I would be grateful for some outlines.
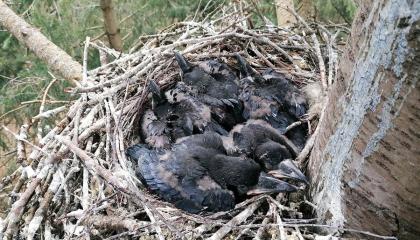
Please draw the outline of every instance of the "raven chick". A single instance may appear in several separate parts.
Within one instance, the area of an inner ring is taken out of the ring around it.
[[[232,140],[232,145],[231,152],[238,152],[246,155],[252,158],[259,162],[265,171],[279,171],[275,174],[280,177],[287,177],[299,180],[304,182],[308,182],[306,178],[300,170],[295,166],[293,167],[289,164],[282,163],[286,160],[296,156],[298,151],[295,145],[284,136],[279,134],[277,130],[270,126],[267,122],[260,120],[249,120],[244,124],[239,125],[232,129],[229,136]]]
[[[239,65],[241,76],[242,91],[240,97],[244,104],[244,108],[243,115],[245,119],[261,119],[266,121],[272,125],[281,134],[285,133],[287,127],[291,124],[299,120],[306,112],[308,107],[304,95],[282,74],[270,69],[262,73],[262,75],[257,72],[247,63],[245,59],[238,54],[236,56]],[[305,124],[288,131],[287,135],[290,139],[300,150],[304,147],[307,137],[307,130]]]
[[[242,104],[238,99],[240,91],[235,73],[225,64],[216,60],[211,60],[199,63],[199,65],[195,66],[190,63],[179,53],[175,52],[175,57],[181,69],[183,77],[183,81],[192,88],[196,95],[195,96],[197,99],[210,107],[213,116],[217,122],[218,122],[227,129],[231,129],[236,124],[243,121],[241,113],[243,108]]]
[[[179,158],[178,154],[174,155],[170,152],[160,152],[156,150],[151,150],[143,145],[134,145],[127,149],[126,154],[139,163],[136,172],[138,176],[147,187],[153,192],[166,201],[173,203],[177,207],[191,213],[197,213],[201,211],[206,211],[213,212],[230,210],[234,207],[235,201],[233,194],[228,190],[222,189],[208,174],[206,169],[198,162],[194,159],[187,156]]]
[[[154,81],[149,81],[149,89],[152,93],[152,109],[146,110],[141,119],[141,134],[145,142],[151,146],[157,148],[169,148],[171,143],[179,138],[206,131],[214,131],[223,135],[227,135],[227,131],[212,119],[209,107],[196,100],[192,97],[188,95],[189,91],[184,84],[179,83],[172,89],[163,94],[160,89]]]

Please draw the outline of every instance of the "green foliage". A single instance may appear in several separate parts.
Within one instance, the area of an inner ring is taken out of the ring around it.
[[[328,23],[332,22],[337,23],[345,23],[351,24],[354,15],[356,10],[356,7],[353,0],[314,0],[315,7],[317,14],[317,20]],[[253,0],[256,2],[259,9],[262,14],[273,23],[275,24],[277,23],[277,19],[274,2],[276,0]],[[257,16],[253,16],[253,21],[257,26],[262,23],[261,19]],[[301,0],[294,0],[295,6],[297,8],[300,4]]]
[[[335,22],[345,22],[351,24],[354,15],[356,10],[356,6],[352,0],[317,0],[316,4],[316,8],[318,12],[318,16],[321,21],[328,22],[328,21]]]

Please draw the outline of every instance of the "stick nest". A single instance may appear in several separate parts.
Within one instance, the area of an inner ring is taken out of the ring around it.
[[[133,167],[124,152],[127,147],[138,141],[138,124],[141,114],[148,105],[148,93],[145,86],[148,80],[153,79],[164,89],[179,80],[179,70],[172,53],[175,49],[194,62],[214,58],[220,58],[231,66],[235,66],[234,53],[240,53],[257,70],[272,68],[287,75],[297,86],[302,87],[310,83],[320,83],[325,93],[335,74],[334,49],[330,43],[321,51],[317,34],[305,23],[286,29],[277,28],[260,15],[247,10],[246,6],[232,5],[218,8],[201,21],[188,21],[176,23],[156,35],[142,36],[128,54],[120,54],[97,42],[86,41],[84,63],[85,69],[83,82],[71,91],[80,97],[68,106],[64,118],[46,134],[38,133],[38,140],[27,141],[28,126],[23,126],[19,135],[15,135],[18,141],[18,159],[21,166],[14,174],[2,180],[2,188],[13,182],[13,189],[10,194],[8,215],[2,222],[2,234],[9,239],[21,236],[30,239],[90,239],[129,239],[140,236],[144,239],[184,238],[237,239],[253,237],[257,239],[273,238],[292,239],[311,239],[315,237],[314,219],[307,219],[314,207],[299,192],[275,197],[264,195],[249,199],[237,205],[233,210],[205,216],[188,214],[159,199],[148,193],[135,176]],[[116,59],[94,70],[86,71],[87,53],[89,48],[98,49],[101,56]],[[62,111],[64,107],[43,112],[34,118],[38,121]],[[300,163],[307,157],[314,138],[310,138],[307,145],[300,155]],[[323,42],[332,43],[334,38],[325,29]],[[251,22],[256,20],[265,23],[263,27],[253,28]],[[32,151],[26,158],[25,147],[31,147]],[[324,58],[330,59],[327,74]],[[299,124],[308,124],[309,120],[302,120]]]

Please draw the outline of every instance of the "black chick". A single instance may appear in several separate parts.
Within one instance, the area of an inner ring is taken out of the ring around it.
[[[280,180],[270,177],[264,173],[258,164],[254,160],[244,156],[228,156],[223,137],[217,134],[209,132],[209,133],[195,135],[179,139],[174,147],[175,151],[185,155],[186,151],[193,158],[202,164],[207,170],[210,176],[223,188],[233,191],[236,199],[242,199],[247,195],[252,195],[262,193],[275,193],[297,191],[296,187]]]
[[[240,91],[235,73],[225,64],[217,60],[211,60],[202,62],[197,66],[195,66],[190,63],[179,53],[175,52],[175,57],[182,72],[183,77],[183,81],[195,91],[197,99],[210,107],[213,117],[223,126],[227,129],[230,129],[239,122],[243,121],[241,113],[243,107],[241,103],[238,99]]]
[[[200,62],[198,64],[199,67],[209,74],[218,81],[221,82],[225,82],[229,85],[231,86],[226,87],[231,89],[229,90],[234,90],[237,94],[238,88],[238,82],[239,80],[235,72],[225,63],[224,62],[217,59],[211,59],[206,61]],[[231,94],[233,93],[229,93],[227,94]]]
[[[233,208],[236,200],[250,194],[295,191],[294,187],[284,182],[266,176],[266,174],[261,174],[261,168],[256,162],[248,158],[227,156],[220,136],[214,133],[205,133],[179,139],[171,151],[165,150],[151,150],[143,145],[135,145],[127,149],[127,155],[138,161],[137,174],[142,181],[151,190],[167,201],[174,203],[176,207],[192,213],[203,211],[215,212],[228,210]]]
[[[283,73],[277,72],[272,69],[268,69],[262,73],[263,78],[267,83],[271,83],[276,87],[279,92],[275,93],[277,98],[278,98],[283,106],[283,108],[287,110],[289,114],[298,119],[302,117],[306,113],[308,109],[308,105],[307,100],[304,94],[295,86],[291,82]]]
[[[145,111],[142,117],[141,122],[141,135],[144,140],[144,142],[151,146],[155,148],[169,148],[171,143],[170,134],[170,130],[167,125],[165,121],[163,121],[157,117],[153,110],[150,109]]]
[[[165,92],[165,99],[172,105],[173,109],[172,113],[171,118],[175,120],[173,123],[178,124],[182,124],[184,125],[191,122],[192,124],[192,132],[187,134],[175,134],[174,139],[198,133],[209,132],[216,132],[222,135],[227,135],[227,131],[218,123],[213,119],[211,109],[196,98],[194,96],[194,91],[190,87],[186,85],[182,82],[178,82],[175,87]]]
[[[144,142],[153,147],[158,148],[169,148],[171,143],[170,136],[170,130],[167,125],[165,118],[162,116],[169,115],[172,110],[171,106],[162,100],[159,86],[153,81],[149,81],[148,85],[148,89],[152,94],[152,109],[149,109],[144,112],[140,124],[140,134],[143,138]]]
[[[284,136],[279,134],[277,130],[270,126],[270,124],[262,120],[249,120],[244,124],[239,125],[232,129],[229,135],[232,140],[232,144],[230,150],[232,152],[238,152],[246,155],[254,159],[259,162],[265,171],[274,171],[278,177],[284,178],[282,177],[292,178],[300,181],[307,182],[306,178],[300,170],[291,162],[294,167],[283,162],[290,163],[289,159],[296,157],[298,150],[294,144]]]
[[[257,184],[260,171],[260,167],[253,160],[227,156],[224,149],[219,135],[212,133],[206,133],[183,138],[178,140],[178,142],[173,146],[172,151],[167,150],[165,151],[151,150],[141,145],[134,145],[127,150],[127,155],[138,161],[138,165],[137,172],[140,179],[152,190],[165,200],[174,203],[177,207],[190,212],[197,212],[202,210],[214,212],[228,210],[234,207],[235,201],[233,193],[230,190],[234,191],[237,195],[245,194],[250,187]]]
[[[149,81],[149,89],[152,93],[152,109],[146,110],[141,121],[141,134],[146,143],[155,148],[169,148],[171,143],[179,138],[206,131],[214,131],[225,136],[228,132],[212,119],[209,107],[194,99],[186,95],[188,92],[182,84],[178,84],[172,89],[168,91],[170,94],[163,95],[160,89],[154,81]]]
[[[307,105],[305,97],[291,82],[286,79],[284,75],[273,70],[267,70],[261,75],[257,72],[243,58],[238,53],[236,57],[240,68],[242,91],[239,98],[244,102],[244,108],[243,115],[245,119],[262,119],[268,122],[282,134],[285,133],[287,127],[291,124],[296,121],[306,113]],[[300,150],[304,147],[307,137],[307,131],[306,126],[302,125],[288,132],[287,135],[298,148]]]
[[[233,194],[229,191],[221,188],[207,173],[207,170],[198,162],[187,154],[179,159],[179,154],[148,149],[145,145],[135,145],[127,149],[126,154],[139,163],[136,171],[137,175],[150,190],[166,201],[173,203],[175,206],[191,213],[196,213],[203,211],[215,212],[228,210],[234,208],[235,200]]]
[[[275,101],[283,107],[289,114],[298,119],[306,113],[308,106],[305,95],[297,88],[293,85],[289,79],[283,74],[271,69],[266,70],[261,75],[250,66],[243,57],[238,54],[236,54],[241,76],[241,78],[246,80],[245,83],[253,95]]]
[[[261,168],[254,160],[244,157],[228,156],[225,149],[220,135],[211,132],[203,134],[195,135],[178,140],[175,147],[177,150],[181,148],[188,151],[191,156],[199,162],[208,170],[209,174],[222,188],[231,190],[235,193],[235,197],[240,197],[245,196],[248,190],[257,184]]]

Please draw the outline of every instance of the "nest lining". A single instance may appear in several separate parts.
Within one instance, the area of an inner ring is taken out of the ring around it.
[[[229,7],[224,11],[215,13],[201,22],[192,21],[177,23],[157,35],[139,37],[139,44],[127,54],[118,53],[100,43],[91,43],[88,38],[85,45],[84,78],[80,85],[72,91],[81,96],[69,106],[64,118],[35,145],[26,139],[27,126],[23,127],[17,139],[22,146],[31,145],[33,150],[27,158],[20,153],[21,167],[10,177],[1,181],[6,184],[16,177],[10,200],[11,206],[7,216],[2,222],[2,233],[7,237],[25,236],[29,238],[81,238],[87,236],[111,239],[147,236],[154,238],[191,238],[208,237],[212,239],[253,237],[257,239],[280,237],[298,239],[315,237],[313,219],[305,219],[304,213],[312,210],[313,205],[304,199],[302,193],[286,195],[282,194],[275,197],[264,195],[252,198],[238,204],[233,210],[205,216],[189,214],[181,211],[149,194],[136,178],[130,162],[123,153],[127,147],[137,142],[139,118],[147,106],[148,92],[145,87],[148,80],[155,80],[164,90],[179,80],[179,70],[171,52],[177,50],[194,62],[214,58],[220,58],[230,66],[234,65],[234,53],[240,53],[257,70],[272,68],[287,75],[299,88],[314,83],[320,83],[325,91],[331,83],[335,72],[335,63],[330,61],[327,74],[318,38],[307,24],[289,29],[281,29],[269,24],[256,30],[247,27],[248,15]],[[100,51],[101,56],[113,56],[115,60],[90,71],[86,71],[87,53],[90,46]],[[313,140],[312,136],[297,159],[301,163],[308,156]],[[289,128],[318,119],[315,114],[308,119],[294,123]],[[44,118],[56,113],[55,109],[44,112],[38,119]],[[327,53],[331,60],[336,53],[330,43]],[[312,125],[312,133],[316,131]]]

